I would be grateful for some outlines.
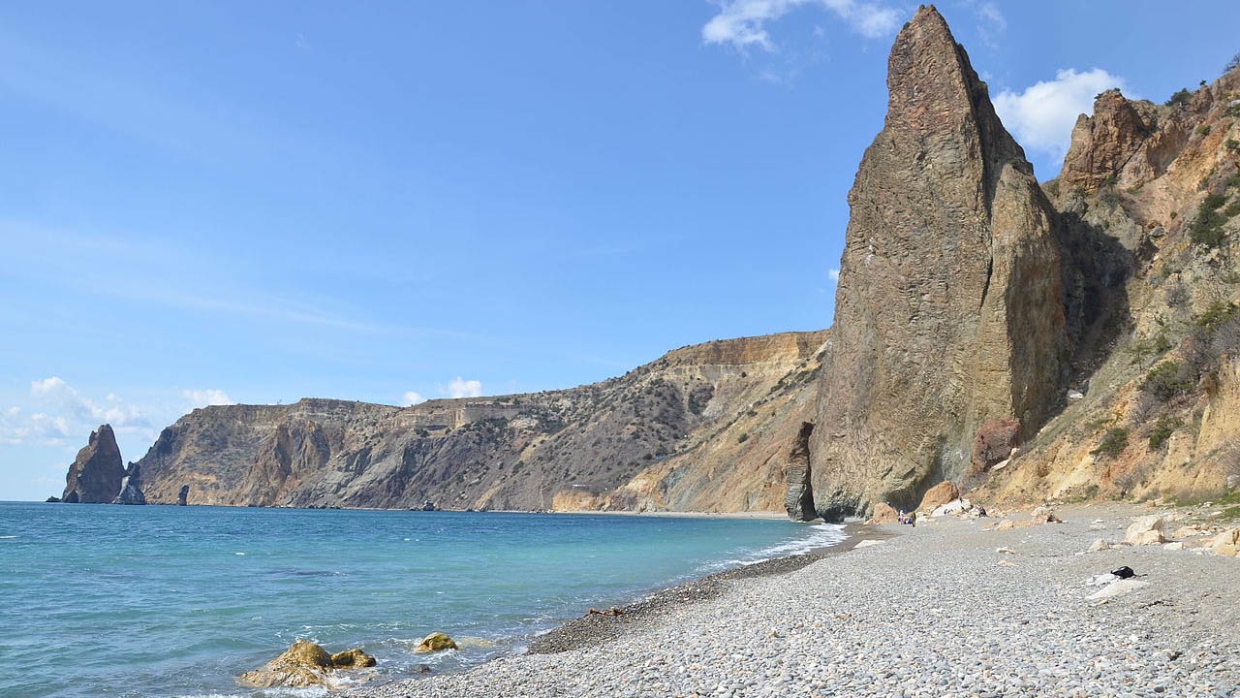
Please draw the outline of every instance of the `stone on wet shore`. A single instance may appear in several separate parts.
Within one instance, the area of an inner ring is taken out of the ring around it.
[[[375,659],[356,647],[332,656],[318,644],[305,640],[297,640],[289,649],[259,669],[241,675],[238,680],[243,684],[255,688],[291,687],[298,688],[323,685],[331,688],[338,685],[335,669],[355,669],[375,666]]]
[[[455,650],[459,648],[455,641],[445,633],[439,632],[434,632],[424,638],[414,651],[416,653],[427,653],[451,649]]]

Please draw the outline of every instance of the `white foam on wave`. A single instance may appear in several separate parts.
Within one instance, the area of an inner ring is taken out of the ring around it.
[[[15,539],[19,537],[16,535],[6,535],[4,536],[0,536],[0,539]]]
[[[811,551],[836,545],[847,538],[842,525],[825,523],[810,526],[812,532],[805,537],[787,541],[750,551],[743,551],[742,556],[712,562],[699,567],[697,573],[712,573],[749,565],[773,559],[806,553]]]
[[[809,526],[813,532],[805,538],[790,541],[765,548],[757,552],[759,557],[751,562],[805,553],[817,549],[834,546],[846,539],[843,525],[822,523]]]

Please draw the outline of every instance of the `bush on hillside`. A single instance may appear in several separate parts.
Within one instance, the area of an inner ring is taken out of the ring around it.
[[[1185,88],[1174,93],[1166,102],[1166,106],[1184,106],[1188,105],[1192,97],[1192,93]]]
[[[1183,421],[1177,418],[1167,417],[1161,417],[1154,425],[1148,435],[1148,443],[1151,450],[1155,450],[1161,448],[1171,435],[1179,428],[1183,426]]]
[[[1195,384],[1190,368],[1181,362],[1173,361],[1166,361],[1156,366],[1148,372],[1141,385],[1141,390],[1162,402],[1168,401],[1191,390]]]
[[[1123,452],[1127,445],[1129,434],[1128,429],[1120,427],[1109,429],[1108,431],[1096,449],[1094,449],[1093,454],[1111,457],[1118,455]]]

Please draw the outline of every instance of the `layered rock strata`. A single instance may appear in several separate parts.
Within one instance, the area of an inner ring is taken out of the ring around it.
[[[987,419],[1016,418],[1026,431],[1036,431],[1056,402],[1065,345],[1061,262],[1053,228],[1054,214],[1019,146],[1002,127],[982,83],[936,9],[922,6],[898,36],[889,58],[889,108],[884,128],[866,152],[849,197],[851,214],[840,271],[832,344],[825,362],[811,456],[816,507],[829,516],[865,510],[874,502],[890,501],[911,509],[925,488],[941,479],[958,477],[967,465],[978,430]]]
[[[619,378],[573,389],[535,394],[433,401],[407,408],[311,398],[286,406],[222,405],[196,410],[165,429],[140,464],[147,499],[154,503],[173,503],[190,486],[195,504],[322,507],[422,508],[427,501],[448,509],[780,511],[784,503],[788,452],[802,423],[811,419],[825,332],[784,334],[714,342],[682,348]]]

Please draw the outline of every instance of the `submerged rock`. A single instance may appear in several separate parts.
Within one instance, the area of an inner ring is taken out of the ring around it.
[[[375,659],[357,647],[331,656],[320,645],[304,640],[298,640],[286,651],[259,669],[240,675],[239,680],[242,684],[256,688],[288,687],[297,688],[323,685],[333,689],[339,682],[334,672],[339,669],[354,669],[375,666]]]

